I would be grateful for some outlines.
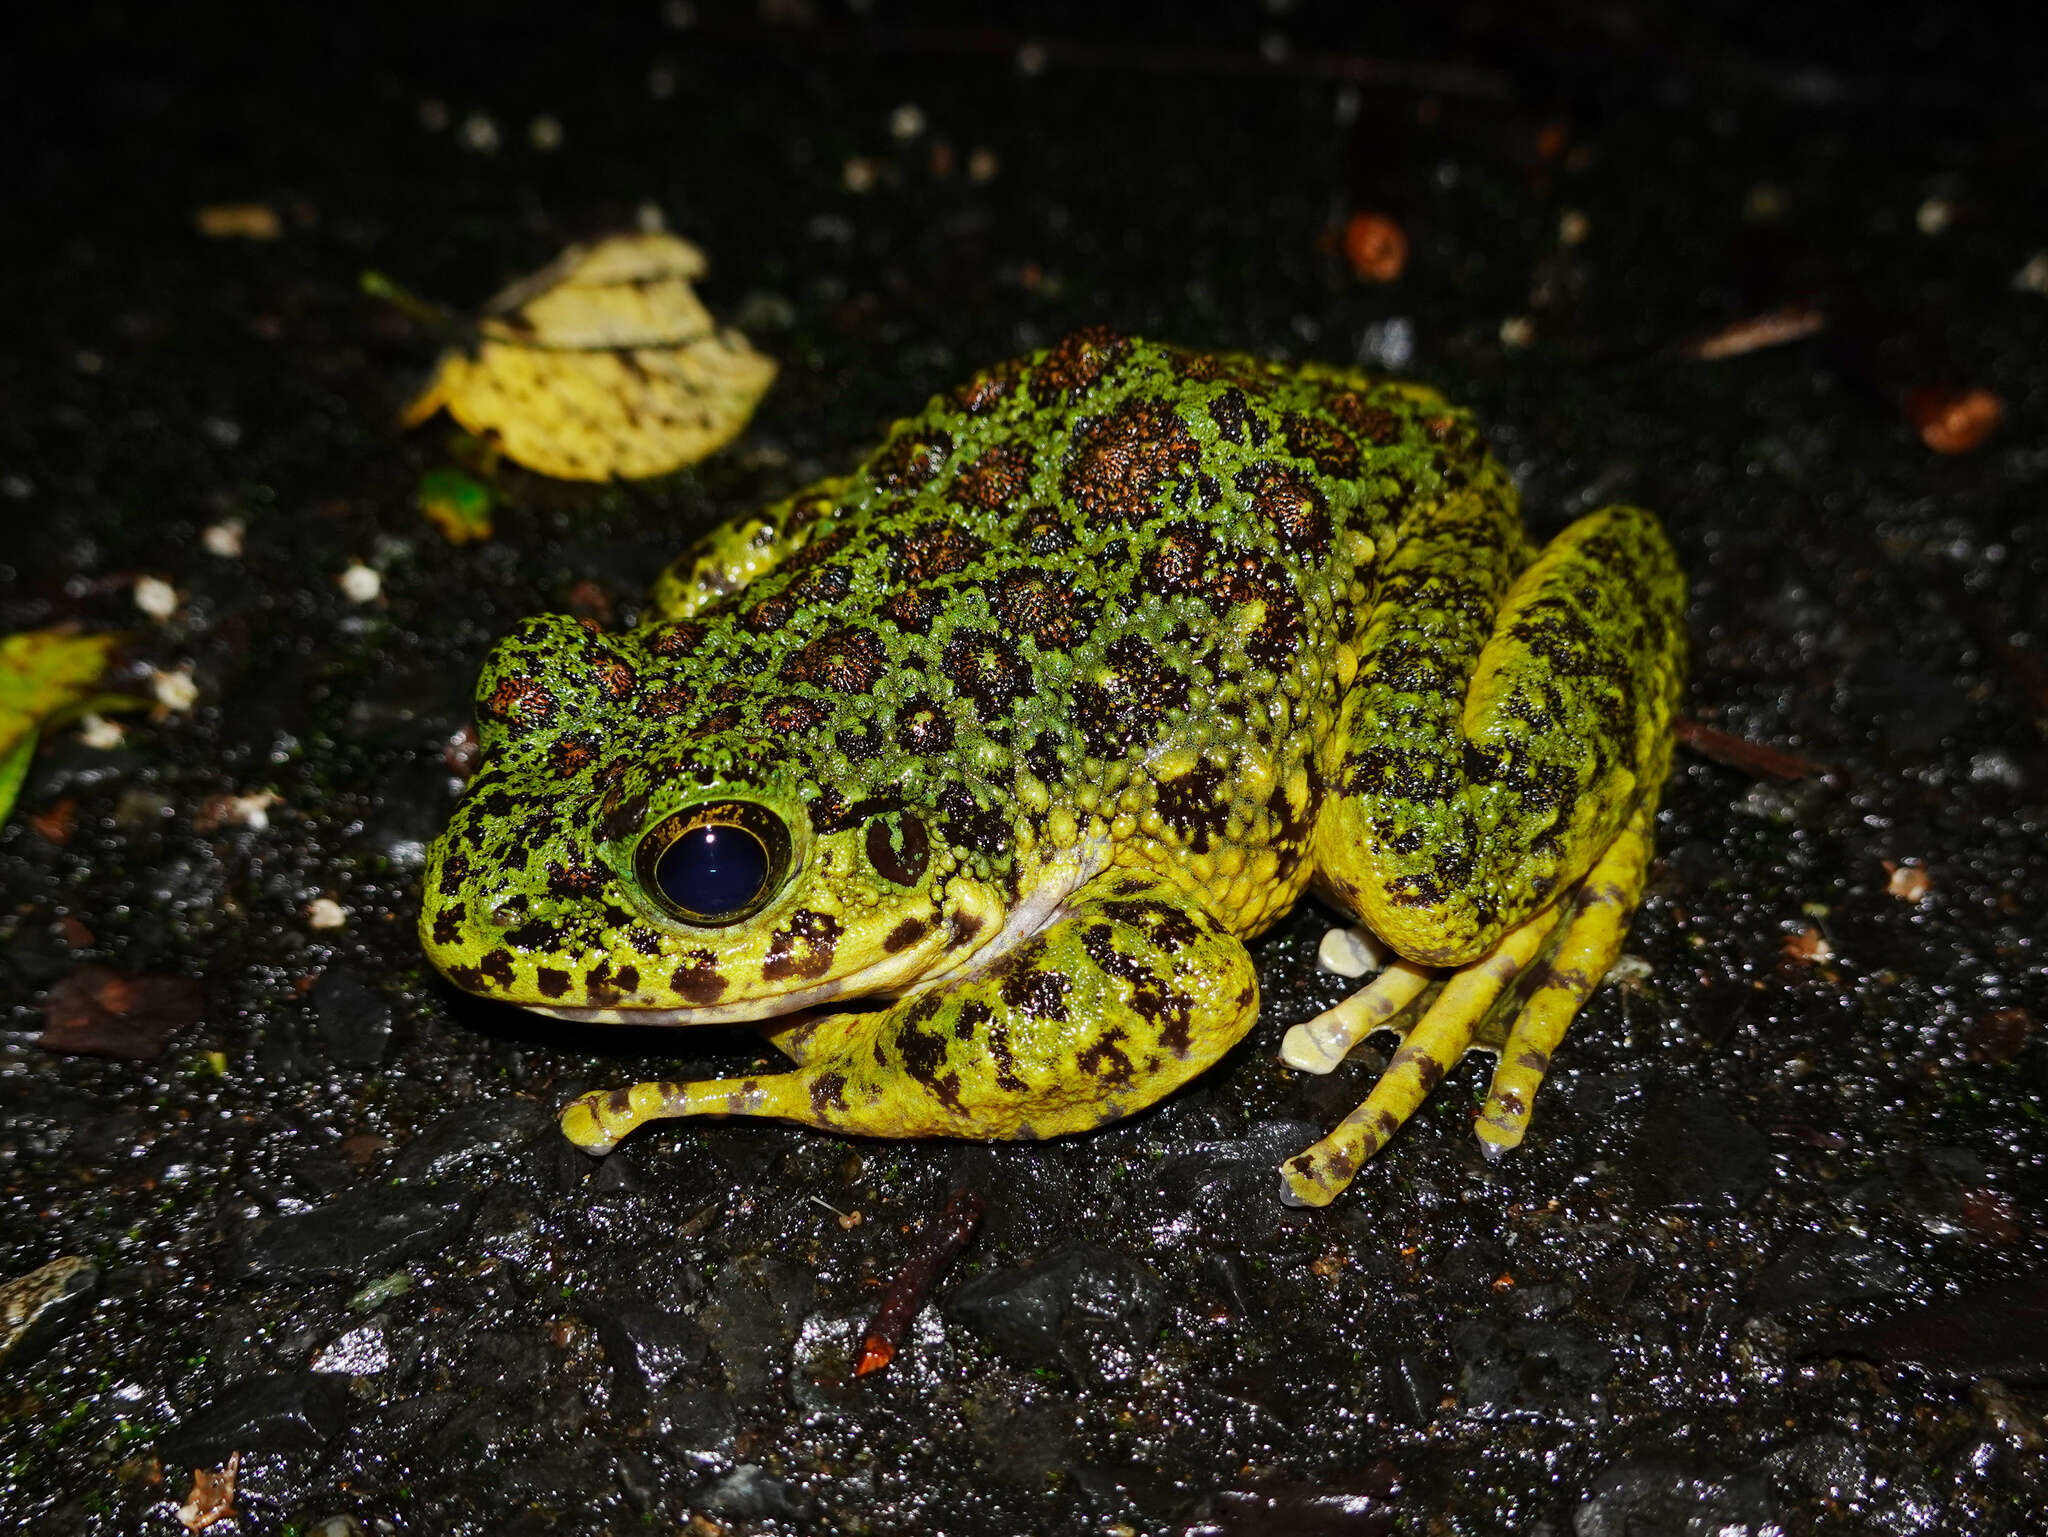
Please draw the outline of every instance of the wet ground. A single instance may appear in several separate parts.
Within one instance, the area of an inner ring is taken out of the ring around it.
[[[2048,308],[2040,59],[1980,26],[1792,6],[1701,16],[1577,5],[1340,25],[1345,7],[1237,6],[1179,32],[1116,26],[1091,7],[1037,8],[1032,36],[950,21],[855,31],[834,1],[644,7],[614,18],[278,14],[266,23],[95,7],[11,52],[9,342],[0,372],[0,631],[72,623],[133,632],[126,683],[171,703],[108,739],[58,732],[0,838],[0,1279],[46,1272],[36,1320],[0,1366],[0,1508],[33,1533],[174,1533],[196,1475],[238,1460],[223,1533],[857,1532],[1992,1533],[2039,1531],[2048,1361],[2045,972]],[[1426,379],[1479,410],[1542,530],[1615,499],[1660,509],[1694,579],[1692,717],[1821,767],[1791,782],[1688,755],[1673,780],[1626,980],[1600,993],[1567,1043],[1523,1151],[1488,1167],[1468,1130],[1483,1071],[1470,1062],[1331,1210],[1282,1209],[1271,1166],[1363,1097],[1377,1054],[1314,1081],[1275,1062],[1283,1027],[1346,991],[1314,962],[1327,914],[1307,907],[1258,945],[1265,1019],[1219,1070],[1153,1113],[1099,1134],[1031,1148],[864,1144],[766,1126],[663,1126],[592,1165],[558,1141],[549,1116],[572,1092],[636,1075],[728,1072],[756,1059],[748,1038],[579,1031],[462,1000],[426,972],[411,938],[419,857],[450,805],[477,660],[517,618],[555,608],[626,622],[658,565],[697,529],[855,459],[893,417],[979,366],[1096,321],[1191,343],[1352,362]],[[497,537],[453,547],[413,505],[420,476],[460,459],[444,423],[401,437],[392,420],[433,346],[356,287],[367,266],[461,301],[649,209],[710,253],[708,297],[783,365],[749,434],[700,471],[616,491],[496,471]],[[889,1278],[963,1185],[988,1214],[888,1372],[851,1378],[856,1338]],[[1788,305],[1827,324],[1807,340],[1706,361],[1687,345]],[[1358,211],[1389,215],[1410,243],[1398,281],[1362,281],[1342,237]],[[1971,452],[1938,453],[1941,399],[1975,388],[2000,398],[2005,419]],[[202,238],[195,209],[254,201],[273,211],[278,239]],[[141,577],[175,589],[167,614],[137,609]]]

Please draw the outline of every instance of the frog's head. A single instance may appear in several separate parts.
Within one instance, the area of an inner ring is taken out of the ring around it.
[[[1005,905],[988,864],[939,833],[943,812],[875,776],[855,795],[845,745],[874,707],[747,676],[733,657],[707,657],[704,626],[682,623],[619,636],[552,615],[529,621],[495,649],[478,684],[481,766],[428,859],[420,931],[429,958],[464,990],[567,1019],[673,1024],[761,1019],[844,998],[893,994],[964,959],[999,930]]]

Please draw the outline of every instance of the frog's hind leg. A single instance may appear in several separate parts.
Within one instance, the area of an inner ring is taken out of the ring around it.
[[[1210,1066],[1251,1027],[1257,1016],[1256,974],[1243,944],[1181,892],[1150,874],[1114,869],[1087,883],[1046,927],[979,970],[871,1012],[839,1015],[769,1033],[799,1064],[793,1071],[703,1082],[658,1082],[584,1095],[563,1110],[562,1129],[580,1148],[602,1154],[645,1120],[685,1116],[761,1116],[862,1135],[1026,1139],[1089,1129],[1143,1108]]]
[[[1324,1206],[1346,1187],[1361,1165],[1384,1145],[1462,1058],[1495,1003],[1540,954],[1559,918],[1553,906],[1510,931],[1486,957],[1456,972],[1412,1029],[1363,1104],[1344,1119],[1328,1136],[1282,1165],[1282,1201],[1295,1206]],[[1397,1005],[1377,1024],[1365,1024],[1358,1037],[1384,1025],[1399,1010]],[[1307,1065],[1297,1054],[1288,1056],[1291,1065]],[[1371,1004],[1361,1014],[1361,1021],[1376,1010]],[[1349,1001],[1373,994],[1371,986]],[[1319,1020],[1296,1030],[1312,1030]],[[1316,1045],[1328,1043],[1329,1032]]]
[[[1288,1061],[1326,1072],[1362,1034],[1390,1020],[1433,968],[1450,974],[1371,1099],[1327,1140],[1283,1167],[1287,1199],[1309,1205],[1328,1201],[1465,1050],[1515,977],[1529,978],[1554,930],[1563,953],[1533,985],[1498,1078],[1489,1148],[1511,1147],[1527,1123],[1528,1101],[1570,1016],[1597,982],[1640,885],[1656,798],[1668,768],[1684,658],[1683,579],[1656,519],[1638,509],[1609,508],[1576,521],[1524,566],[1510,492],[1485,479],[1420,516],[1388,559],[1323,763],[1327,794],[1313,840],[1317,880],[1410,964],[1288,1038]]]
[[[1402,961],[1327,1013],[1291,1029],[1282,1045],[1282,1060],[1296,1069],[1327,1074],[1368,1034],[1390,1028],[1410,1001],[1422,996],[1427,1007],[1365,1102],[1329,1136],[1282,1166],[1283,1200],[1296,1205],[1325,1205],[1416,1109],[1465,1051],[1473,1048],[1475,1034],[1517,978],[1530,974],[1531,986],[1507,1005],[1512,1011],[1486,1103],[1474,1127],[1484,1152],[1494,1158],[1520,1144],[1529,1124],[1533,1098],[1569,1025],[1619,955],[1651,861],[1654,806],[1647,797],[1638,804],[1616,839],[1570,896],[1509,933],[1488,957],[1453,973],[1432,1002],[1426,994],[1434,973]]]
[[[1618,957],[1644,885],[1652,853],[1653,806],[1646,797],[1570,900],[1555,947],[1508,1031],[1487,1100],[1475,1128],[1483,1150],[1493,1157],[1518,1146],[1527,1130],[1533,1100],[1566,1029]]]

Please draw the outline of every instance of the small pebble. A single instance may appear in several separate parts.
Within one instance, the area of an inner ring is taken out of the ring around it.
[[[258,831],[266,830],[269,826],[268,810],[279,803],[281,798],[276,792],[261,791],[250,794],[219,796],[209,803],[214,826],[239,825]]]
[[[999,172],[999,161],[994,151],[986,147],[977,147],[970,152],[966,165],[966,172],[971,182],[985,183],[993,179]]]
[[[309,926],[317,930],[329,930],[341,928],[347,924],[348,912],[336,901],[327,897],[320,897],[313,900],[305,909],[305,915]]]
[[[1954,205],[1946,199],[1935,197],[1924,200],[1917,209],[1915,215],[1915,224],[1920,233],[1927,236],[1936,236],[1946,231],[1952,224],[1954,217]]]
[[[464,118],[458,131],[458,140],[463,148],[478,154],[494,154],[501,146],[501,133],[494,120],[486,113],[475,111]]]
[[[1401,276],[1410,252],[1407,237],[1399,222],[1383,214],[1361,210],[1350,215],[1343,230],[1341,244],[1346,261],[1360,279],[1375,282],[1390,282]]]
[[[202,531],[202,545],[209,553],[224,559],[240,558],[244,550],[245,525],[239,519],[229,519],[209,526]]]
[[[923,109],[912,103],[904,103],[894,108],[889,119],[889,131],[892,137],[900,141],[908,141],[918,137],[926,130],[927,122]]]
[[[447,129],[451,118],[447,105],[438,98],[428,97],[421,100],[417,108],[417,119],[422,129],[430,133],[437,133]]]
[[[350,565],[337,580],[344,595],[352,601],[358,603],[369,603],[381,595],[381,576],[376,570],[360,562]]]
[[[1385,953],[1375,938],[1366,931],[1356,928],[1332,928],[1325,933],[1318,947],[1318,963],[1323,969],[1344,977],[1361,977],[1382,970],[1386,963]]]
[[[190,670],[182,668],[171,670],[155,670],[152,676],[152,693],[159,705],[172,712],[181,713],[189,710],[198,699],[198,688]]]
[[[266,241],[279,239],[283,232],[282,220],[275,209],[264,203],[207,204],[194,210],[194,226],[201,235],[210,239],[244,239]]]
[[[84,746],[97,750],[112,750],[120,745],[125,735],[125,727],[96,713],[88,712],[79,719],[79,737]]]
[[[1746,194],[1742,216],[1744,222],[1750,224],[1774,223],[1783,218],[1789,206],[1789,199],[1784,187],[1767,182],[1753,185]]]
[[[1781,952],[1789,959],[1819,964],[1832,960],[1834,953],[1831,946],[1818,929],[1810,926],[1802,926],[1782,937]]]
[[[1044,73],[1049,61],[1049,55],[1043,45],[1034,42],[1021,45],[1015,56],[1015,64],[1019,72],[1027,77],[1035,77]]]
[[[561,148],[564,138],[564,130],[558,118],[548,114],[543,114],[532,119],[528,126],[527,135],[529,145],[537,151],[548,152]]]
[[[1566,248],[1576,247],[1584,242],[1590,233],[1590,218],[1579,210],[1567,210],[1560,218],[1558,233],[1559,244]]]
[[[1900,863],[1885,860],[1885,867],[1889,874],[1886,893],[1907,903],[1917,903],[1926,897],[1931,887],[1931,881],[1925,869],[1916,863]]]
[[[145,575],[137,578],[133,585],[133,601],[141,612],[157,620],[167,619],[176,612],[180,604],[180,598],[176,588],[170,582],[158,577]]]
[[[2034,254],[2014,276],[2012,286],[2017,291],[2048,296],[2048,249]]]
[[[849,192],[860,194],[872,190],[876,183],[877,173],[874,162],[863,157],[851,157],[845,162],[842,172],[842,186]]]
[[[1603,985],[1612,984],[1626,986],[1636,985],[1646,981],[1655,973],[1652,964],[1642,956],[1624,953],[1615,960],[1603,977]]]
[[[1527,348],[1533,341],[1535,333],[1533,321],[1528,316],[1512,316],[1502,321],[1499,330],[1499,339],[1503,346],[1513,349]]]

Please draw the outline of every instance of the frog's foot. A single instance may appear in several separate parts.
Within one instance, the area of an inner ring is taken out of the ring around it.
[[[1093,1128],[1146,1106],[1208,1067],[1248,1030],[1258,1014],[1255,973],[1243,945],[1177,889],[1146,874],[1115,869],[1098,876],[1076,893],[1051,922],[980,970],[871,1012],[835,1015],[769,1033],[799,1063],[793,1071],[728,1080],[650,1083],[582,1096],[562,1112],[564,1134],[588,1152],[604,1153],[645,1120],[683,1116],[761,1116],[862,1135],[1037,1138]]]
[[[1528,1127],[1534,1095],[1569,1024],[1621,954],[1632,914],[1641,896],[1652,855],[1653,807],[1647,800],[1634,811],[1613,844],[1591,870],[1572,899],[1557,943],[1546,967],[1517,1014],[1504,1043],[1488,1096],[1475,1127],[1483,1151],[1495,1158],[1520,1144]]]
[[[1320,1142],[1282,1164],[1282,1201],[1296,1206],[1325,1205],[1346,1187],[1360,1166],[1391,1138],[1459,1061],[1499,995],[1535,960],[1558,917],[1555,905],[1513,929],[1482,959],[1457,971],[1412,1029],[1365,1101]],[[1282,1053],[1290,1065],[1307,1066],[1311,1051],[1325,1051],[1356,1028],[1357,1039],[1379,1027],[1428,984],[1429,972],[1403,962],[1345,1004],[1291,1033]],[[1343,1011],[1352,1002],[1362,1006],[1348,1017]]]
[[[1498,999],[1540,957],[1556,928],[1556,946],[1514,1015],[1476,1131],[1484,1151],[1494,1157],[1519,1144],[1527,1128],[1533,1098],[1567,1026],[1618,955],[1647,872],[1654,808],[1645,800],[1568,901],[1554,905],[1510,931],[1488,955],[1452,974],[1415,1025],[1366,1100],[1327,1137],[1282,1165],[1282,1200],[1291,1205],[1325,1205],[1344,1189],[1363,1163],[1383,1146],[1464,1054]],[[1389,1023],[1427,988],[1433,974],[1404,960],[1327,1013],[1291,1030],[1282,1045],[1283,1061],[1303,1071],[1329,1072],[1358,1041]]]

